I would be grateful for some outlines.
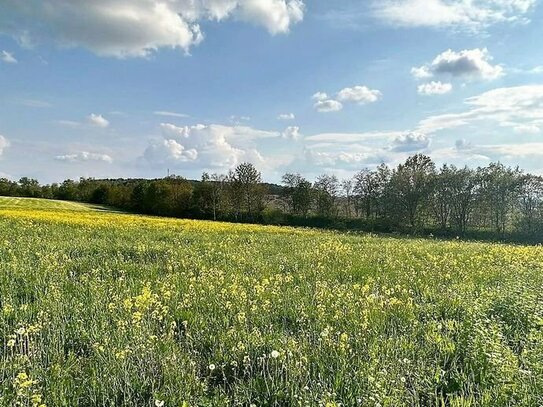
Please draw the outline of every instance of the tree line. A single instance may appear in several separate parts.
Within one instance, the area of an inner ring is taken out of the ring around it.
[[[525,173],[518,168],[510,168],[498,162],[474,169],[445,165],[438,168],[428,155],[416,154],[394,168],[383,163],[375,169],[362,169],[351,178],[340,180],[335,175],[323,174],[312,182],[298,173],[283,174],[281,185],[263,183],[260,172],[250,163],[243,163],[225,174],[203,174],[200,181],[192,181],[176,175],[154,180],[136,179],[101,180],[93,179],[67,180],[59,184],[41,185],[35,179],[23,178],[16,182],[0,178],[0,195],[49,198],[103,204],[134,212],[154,215],[245,222],[360,230],[380,232],[420,233],[481,238],[511,239],[536,242],[543,242],[543,177]]]

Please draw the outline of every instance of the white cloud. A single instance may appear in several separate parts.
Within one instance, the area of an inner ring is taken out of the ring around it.
[[[541,128],[533,124],[517,124],[519,125],[514,125],[513,129],[515,133],[520,134],[529,134],[531,135],[536,134],[540,134],[541,132]]]
[[[187,149],[181,144],[175,140],[171,139],[165,139],[152,144],[145,150],[144,155],[145,159],[155,164],[164,164],[169,161],[182,162],[195,161],[198,157],[198,151],[194,149]]]
[[[235,125],[239,125],[243,123],[243,122],[247,122],[251,121],[251,117],[247,116],[243,116],[231,115],[229,119],[230,123],[234,124]]]
[[[422,95],[440,95],[448,93],[452,90],[452,84],[448,83],[443,83],[440,81],[434,81],[419,85],[417,89],[418,93]]]
[[[476,79],[493,80],[503,75],[503,67],[499,65],[491,65],[492,58],[486,48],[482,49],[478,49],[464,50],[457,52],[450,49],[436,56],[432,62],[423,66],[412,68],[411,72],[417,79],[426,78],[438,75],[446,75],[454,77],[461,77],[469,79]]]
[[[313,100],[318,101],[324,101],[330,98],[328,96],[326,92],[316,92],[312,97]]]
[[[93,126],[103,128],[105,128],[109,126],[110,122],[101,115],[94,114],[90,114],[87,118],[88,123]]]
[[[85,151],[76,153],[56,156],[55,159],[59,161],[63,161],[73,163],[79,162],[96,161],[100,161],[108,163],[112,163],[113,161],[112,157],[106,154],[93,153]]]
[[[4,50],[0,52],[0,60],[6,63],[9,63],[14,64],[18,62],[16,58],[13,55],[13,54],[7,51]]]
[[[182,118],[186,118],[190,117],[189,115],[182,113],[173,112],[167,111],[156,111],[155,110],[154,115],[170,117]]]
[[[283,120],[288,121],[293,120],[295,119],[295,115],[292,113],[286,113],[282,114],[279,114],[277,118],[279,120]]]
[[[5,136],[0,135],[0,156],[3,154],[4,150],[10,146],[10,144],[9,140],[4,137]]]
[[[360,104],[364,104],[371,103],[375,102],[382,98],[382,93],[378,90],[372,90],[365,86],[355,86],[351,88],[345,88],[340,91],[337,95],[337,99],[341,102],[352,102]]]
[[[313,95],[312,98],[315,102],[313,107],[319,112],[333,112],[342,110],[345,103],[355,103],[362,105],[375,102],[382,98],[382,93],[378,90],[372,90],[365,86],[356,86],[352,87],[348,87],[341,90],[337,93],[335,98],[330,98],[326,92],[318,92]]]
[[[300,128],[297,126],[288,126],[282,134],[282,137],[289,140],[293,140],[295,141],[301,139],[302,136],[300,132]]]
[[[369,132],[365,133],[324,133],[312,135],[305,138],[305,141],[311,142],[328,143],[350,144],[361,143],[365,143],[369,141],[389,141],[402,135],[402,132]]]
[[[245,126],[201,125],[179,127],[168,123],[164,123],[160,126],[162,133],[163,139],[151,142],[143,154],[143,158],[150,164],[155,166],[170,165],[177,167],[186,166],[198,166],[202,168],[220,169],[224,170],[231,168],[244,161],[248,161],[263,166],[268,165],[256,147],[256,142],[261,139],[274,138],[281,138],[284,134],[277,132],[272,132],[255,129]],[[290,129],[289,134],[296,135],[297,131]]]
[[[527,14],[536,7],[537,0],[480,0],[476,1],[470,0],[374,0],[374,14],[383,21],[392,25],[404,27],[420,27],[443,28],[457,27],[473,31],[483,30],[490,25],[502,22],[528,22]]]
[[[271,34],[275,34],[288,32],[291,25],[303,21],[305,5],[301,0],[238,0],[239,14],[240,18],[248,22],[266,27]],[[221,0],[214,0],[214,4],[220,4]],[[222,0],[223,3],[228,0]],[[228,2],[233,4],[233,1]]]
[[[392,151],[401,152],[413,152],[422,150],[427,149],[430,145],[430,139],[424,134],[416,132],[408,132],[396,137],[393,141],[391,148]]]
[[[434,151],[432,155],[442,159],[453,158],[472,158],[483,159],[487,161],[504,160],[510,161],[518,163],[519,159],[540,159],[543,155],[543,143],[539,142],[525,143],[493,144],[472,144],[462,139],[457,140],[453,148],[445,148]]]
[[[458,113],[453,113],[431,116],[419,122],[419,131],[428,134],[441,130],[454,128],[467,125],[475,122],[484,120],[494,122],[503,127],[536,126],[543,124],[543,85],[527,85],[518,87],[498,88],[484,93],[476,97],[468,98],[465,102],[471,109]]]
[[[178,48],[188,51],[191,47],[201,42],[204,36],[198,23],[203,20],[232,18],[265,27],[271,34],[287,33],[292,25],[302,21],[304,14],[304,3],[300,0],[132,0],[104,0],[82,1],[50,0],[35,1],[4,0],[0,5],[0,31],[11,35],[24,44],[30,45],[43,41],[52,42],[62,47],[72,47],[81,46],[89,49],[99,55],[119,57],[139,57],[146,56],[161,47]]]
[[[473,146],[470,150],[490,157],[492,159],[503,159],[533,157],[543,157],[543,143],[539,142],[534,143],[510,144],[483,145]]]
[[[314,107],[317,111],[323,113],[339,111],[343,109],[343,105],[341,102],[331,99],[327,99],[329,100],[319,100],[315,102]]]
[[[305,159],[309,165],[320,167],[325,167],[337,169],[340,168],[350,168],[355,169],[364,166],[377,165],[382,162],[387,160],[386,155],[382,150],[368,147],[360,147],[355,151],[318,151],[317,149],[311,148],[305,150]]]
[[[426,66],[422,66],[420,67],[415,67],[411,68],[411,73],[415,78],[419,79],[423,79],[430,78],[433,76],[428,67]]]

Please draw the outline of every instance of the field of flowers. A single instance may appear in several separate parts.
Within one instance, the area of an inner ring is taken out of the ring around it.
[[[473,243],[391,238],[295,229],[167,219],[113,213],[82,205],[45,201],[0,199],[0,406],[165,406],[538,406],[543,405],[543,248]]]

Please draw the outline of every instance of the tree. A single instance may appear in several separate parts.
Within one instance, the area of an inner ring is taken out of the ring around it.
[[[72,201],[76,201],[80,199],[77,183],[74,181],[69,179],[62,182],[58,189],[58,194],[57,198],[60,199]]]
[[[406,219],[408,223],[412,228],[416,228],[422,216],[421,210],[423,205],[427,203],[432,191],[433,181],[435,173],[435,165],[429,157],[422,154],[418,154],[408,158],[404,164],[400,164],[393,173],[389,184],[393,204],[398,210],[400,216],[400,220]]]
[[[352,198],[354,187],[354,183],[353,179],[345,179],[341,181],[341,190],[342,194],[345,199],[345,215],[347,218],[351,218]]]
[[[364,169],[355,174],[354,179],[354,192],[356,199],[356,203],[355,208],[363,213],[366,219],[374,218],[384,214],[384,195],[391,176],[391,171],[385,164],[381,164],[374,172],[368,169]]]
[[[479,183],[477,175],[474,171],[466,167],[459,169],[450,165],[448,179],[451,196],[450,198],[451,216],[452,223],[455,225],[457,231],[462,234],[466,232],[468,227],[477,197]]]
[[[314,190],[315,198],[316,212],[321,216],[337,216],[336,207],[336,203],[339,187],[339,181],[335,175],[331,175],[323,174],[318,177],[313,186]]]
[[[543,176],[526,175],[523,178],[519,202],[519,209],[520,213],[519,228],[522,232],[530,236],[532,236],[543,231]]]
[[[453,169],[445,164],[435,176],[430,204],[433,213],[441,230],[445,230],[448,227],[452,210],[453,198],[452,183],[453,173]]]
[[[514,203],[517,202],[522,190],[522,173],[518,168],[514,169],[507,167],[500,163],[492,163],[482,171],[482,184],[481,191],[484,202],[487,206],[491,217],[491,221],[496,232],[503,237],[506,231]]]
[[[17,183],[9,180],[5,178],[0,178],[0,196],[15,196],[19,194],[19,187]]]
[[[311,208],[312,198],[312,187],[310,182],[298,174],[286,173],[282,178],[282,182],[284,186],[284,192],[290,212],[297,215],[307,216],[307,214]]]
[[[171,214],[176,216],[180,216],[184,214],[189,210],[192,198],[192,194],[193,190],[192,185],[184,178],[180,176],[175,176],[171,176],[166,178],[167,183],[170,190],[171,198],[172,202],[171,203]]]
[[[233,184],[234,193],[239,193],[240,195],[238,202],[238,213],[245,213],[249,219],[254,220],[256,214],[260,212],[263,208],[264,189],[261,183],[261,173],[250,163],[240,163],[235,169],[231,176],[231,181]]]
[[[211,175],[211,195],[213,215],[213,219],[216,220],[219,212],[225,212],[225,191],[228,180],[227,176],[220,174],[215,173]]]
[[[38,181],[36,179],[32,179],[27,177],[23,177],[19,180],[20,194],[25,197],[39,197],[41,193],[41,188]]]

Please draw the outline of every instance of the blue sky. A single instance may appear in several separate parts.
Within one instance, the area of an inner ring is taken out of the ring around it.
[[[84,177],[160,177],[169,172],[197,179],[202,171],[223,172],[243,161],[252,161],[269,181],[278,181],[285,171],[298,171],[312,178],[321,173],[334,173],[344,178],[363,168],[384,162],[394,165],[417,152],[427,153],[438,163],[477,166],[499,161],[543,174],[543,49],[539,44],[543,35],[543,7],[540,0],[337,0],[96,0],[91,2],[60,0],[4,0],[0,5],[0,176],[16,179],[27,175],[45,182]]]

